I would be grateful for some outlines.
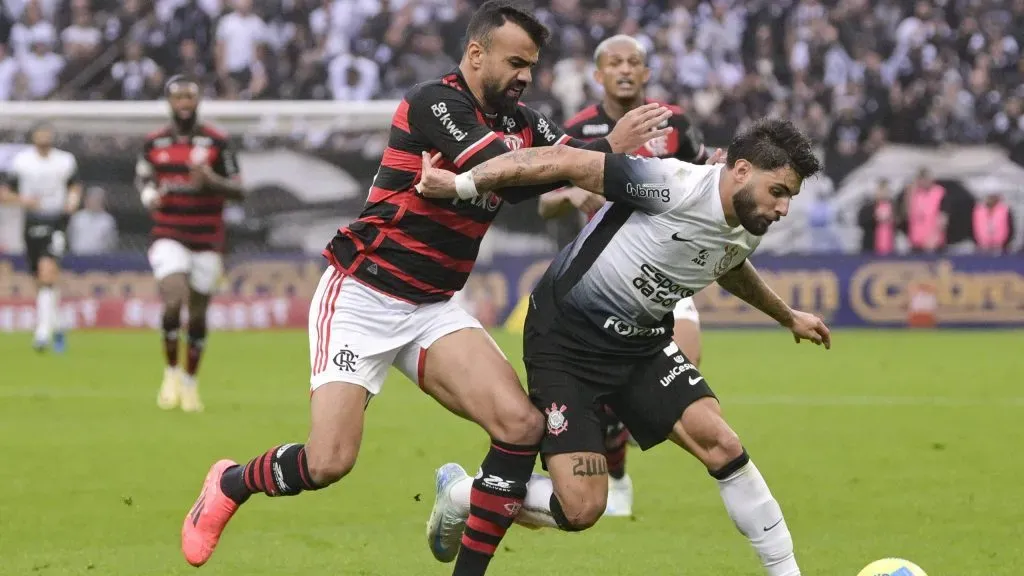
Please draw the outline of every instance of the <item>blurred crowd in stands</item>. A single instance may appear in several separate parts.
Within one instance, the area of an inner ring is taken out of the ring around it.
[[[523,99],[559,122],[601,96],[593,77],[593,51],[601,40],[619,32],[634,35],[647,47],[652,76],[647,96],[680,105],[697,121],[710,145],[723,145],[751,119],[768,114],[792,118],[822,146],[830,179],[837,183],[885,144],[994,144],[1006,148],[1012,161],[1024,165],[1024,0],[542,0],[531,3],[554,34],[534,72],[534,84]],[[400,98],[411,85],[441,76],[457,64],[469,18],[481,0],[4,0],[0,12],[0,100],[77,99],[147,100],[159,97],[166,77],[188,72],[202,78],[208,97],[226,100],[329,99],[348,101]],[[882,200],[869,202],[855,219],[864,232],[864,251],[889,252],[894,221],[906,228],[907,209],[893,210]],[[368,134],[315,138],[302,134],[293,144],[323,152],[361,149]],[[138,139],[62,136],[75,150],[134,150]],[[242,143],[249,148],[273,143],[262,139]],[[932,189],[919,178],[910,188]],[[835,225],[831,216],[819,228],[829,230]]]
[[[568,117],[599,94],[591,76],[593,50],[600,40],[619,31],[637,36],[648,47],[652,79],[648,96],[681,104],[697,118],[711,142],[723,142],[750,118],[772,113],[796,119],[823,144],[853,162],[886,141],[914,143],[998,143],[1011,149],[1024,147],[1024,59],[1019,57],[1024,39],[1024,0],[547,0],[533,3],[554,34],[535,73],[535,85],[526,98],[558,119]],[[204,78],[211,96],[222,99],[333,99],[350,101],[399,98],[408,87],[443,74],[458,62],[464,30],[477,2],[458,0],[5,0],[0,18],[0,99],[147,99],[159,96],[164,77],[186,71]]]

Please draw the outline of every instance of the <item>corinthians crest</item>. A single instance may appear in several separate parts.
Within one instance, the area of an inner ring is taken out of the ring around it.
[[[740,249],[739,245],[730,244],[726,246],[724,255],[719,259],[714,268],[713,273],[716,277],[722,275],[733,267],[735,261]]]
[[[545,408],[544,411],[547,417],[547,429],[548,433],[554,436],[558,436],[568,428],[567,420],[563,413],[568,409],[564,404],[560,408],[556,403],[552,403],[550,408]]]

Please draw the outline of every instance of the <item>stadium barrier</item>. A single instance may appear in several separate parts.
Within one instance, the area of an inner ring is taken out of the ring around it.
[[[800,257],[760,256],[752,259],[768,283],[793,306],[818,314],[836,327],[1024,327],[1024,258],[983,256],[870,258],[856,256]],[[220,291],[211,306],[209,320],[214,330],[305,329],[310,298],[325,264],[321,258],[298,254],[231,260]],[[104,257],[67,257],[62,284],[62,314],[68,328],[156,328],[160,321],[160,305],[145,257],[140,254],[118,254]],[[513,331],[521,322],[523,310],[512,313],[547,268],[547,256],[505,256],[477,266],[462,295],[468,308],[489,327],[507,322]],[[34,323],[34,284],[20,257],[1,257],[0,262],[0,332],[29,331]],[[708,327],[771,327],[772,321],[714,285],[696,296],[703,324]]]

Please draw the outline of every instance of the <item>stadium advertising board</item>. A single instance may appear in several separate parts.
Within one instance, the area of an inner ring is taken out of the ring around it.
[[[859,326],[1024,327],[1024,259],[1019,257],[867,258],[856,256],[803,257],[764,257],[752,259],[766,280],[781,296],[798,308],[819,314],[834,326]],[[209,322],[217,330],[305,328],[309,301],[322,271],[322,259],[297,255],[232,261],[210,312]],[[156,328],[160,320],[160,306],[146,261],[142,255],[68,258],[62,286],[62,314],[69,328]],[[547,267],[548,259],[534,256],[504,257],[478,266],[464,292],[466,306],[488,326],[504,323],[522,297],[528,293]],[[34,324],[34,284],[19,258],[0,259],[0,331],[27,331]],[[695,296],[706,327],[769,327],[773,322],[715,285]]]

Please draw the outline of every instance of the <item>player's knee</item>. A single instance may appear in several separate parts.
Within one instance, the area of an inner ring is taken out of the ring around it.
[[[562,517],[558,523],[561,529],[567,531],[580,531],[585,530],[595,525],[604,513],[607,503],[607,496],[606,492],[583,494],[571,494],[564,498],[559,495],[558,500],[561,506]]]
[[[539,443],[543,435],[544,419],[542,415],[532,404],[525,400],[513,406],[507,407],[500,413],[497,421],[493,427],[492,436],[497,440],[511,444],[526,445],[534,445]]]
[[[704,463],[710,470],[719,470],[744,457],[745,451],[741,441],[737,434],[723,422],[723,425],[719,427],[713,432],[714,436],[708,439],[707,443],[709,447],[707,454],[708,461]]]
[[[317,486],[326,486],[339,481],[351,472],[355,465],[357,454],[356,450],[349,450],[343,447],[338,447],[332,450],[316,449],[311,445],[306,446],[307,464],[311,479]]]
[[[183,274],[174,274],[159,281],[159,289],[160,295],[165,307],[165,314],[172,312],[177,314],[185,304],[188,298],[189,289],[187,277]]]
[[[52,258],[42,258],[39,262],[38,267],[37,278],[40,283],[44,285],[53,285],[59,280],[59,268],[56,263]]]

